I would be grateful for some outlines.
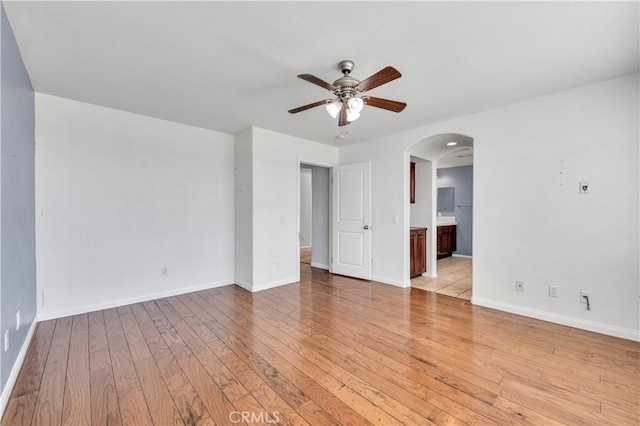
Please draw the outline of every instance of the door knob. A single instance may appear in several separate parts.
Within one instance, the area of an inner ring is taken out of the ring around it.
[[[371,228],[367,225],[364,225],[363,229],[367,230]]]

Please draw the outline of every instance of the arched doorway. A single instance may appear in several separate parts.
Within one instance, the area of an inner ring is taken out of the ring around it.
[[[412,286],[470,300],[472,281],[473,199],[473,138],[465,135],[452,133],[443,133],[420,140],[406,150],[406,156],[411,164],[415,196],[409,206],[409,232],[427,228],[426,251],[426,271],[412,280]],[[449,194],[451,204],[443,208],[443,199],[439,200],[442,208],[438,208],[438,191]],[[445,250],[443,241],[460,241],[460,250],[455,246],[448,246]],[[411,270],[411,253],[408,254],[407,264]],[[407,189],[411,193],[411,182],[406,181]],[[440,264],[442,273],[437,270]],[[454,256],[447,259],[451,253]],[[453,235],[440,235],[449,233]]]

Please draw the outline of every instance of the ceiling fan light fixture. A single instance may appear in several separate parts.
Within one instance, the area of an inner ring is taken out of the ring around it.
[[[347,120],[348,122],[352,122],[356,120],[360,117],[360,113],[356,111],[349,109],[347,109]]]
[[[343,127],[358,119],[365,105],[398,113],[404,110],[407,103],[368,96],[364,94],[377,87],[390,82],[402,76],[395,68],[388,66],[363,80],[356,79],[350,75],[355,63],[350,60],[342,60],[338,67],[343,75],[331,84],[311,74],[298,74],[299,78],[331,92],[334,98],[319,101],[291,109],[289,113],[294,114],[324,105],[329,115],[333,118],[338,118],[338,126]]]
[[[351,97],[347,102],[348,109],[354,112],[359,113],[361,112],[364,106],[364,102],[361,98],[355,97]]]
[[[332,102],[326,105],[326,109],[329,114],[332,118],[337,118],[338,114],[342,108],[342,103],[337,99]]]

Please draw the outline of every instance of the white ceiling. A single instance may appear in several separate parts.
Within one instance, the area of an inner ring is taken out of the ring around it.
[[[408,129],[635,72],[639,70],[639,2],[172,2],[3,2],[36,91],[233,134],[252,125],[329,144],[346,145]],[[352,75],[361,80],[390,64],[399,70],[404,77],[370,91],[370,95],[407,102],[406,110],[398,114],[366,106],[361,118],[347,127],[348,138],[338,141],[338,124],[320,107],[291,116],[288,109],[331,97],[328,91],[295,77],[308,72],[330,83],[341,75],[336,66],[342,58],[356,61]]]

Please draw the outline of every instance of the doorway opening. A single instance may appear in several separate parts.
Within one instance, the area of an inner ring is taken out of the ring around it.
[[[411,182],[406,182],[411,194],[409,214],[411,228],[427,228],[426,259],[426,272],[410,276],[412,286],[429,291],[469,300],[472,294],[473,201],[473,139],[465,135],[448,133],[432,136],[417,143],[408,149],[408,158],[411,164]],[[413,265],[415,261],[409,252],[408,264]]]
[[[300,191],[299,198],[299,263],[329,271],[330,236],[330,168],[300,162],[299,187]]]

